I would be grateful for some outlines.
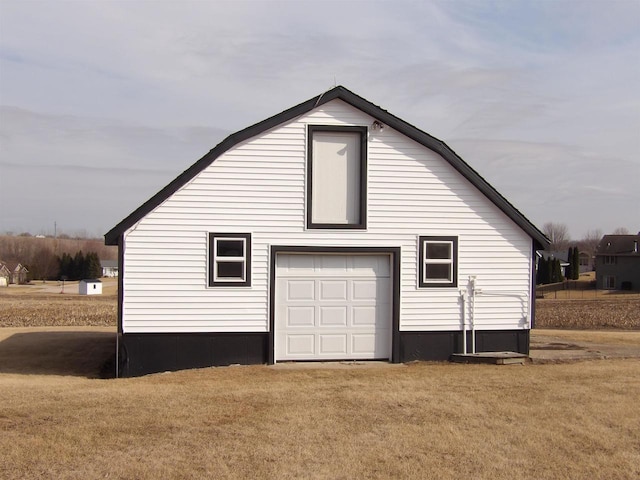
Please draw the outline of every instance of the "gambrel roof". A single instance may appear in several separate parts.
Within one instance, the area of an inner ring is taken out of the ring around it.
[[[116,245],[121,235],[192,179],[221,155],[240,143],[308,112],[324,104],[336,99],[342,100],[429,149],[437,153],[448,162],[462,175],[477,188],[534,240],[536,248],[543,249],[549,244],[549,239],[520,212],[448,146],[443,142],[361,97],[342,86],[337,86],[331,90],[233,134],[226,138],[208,153],[105,234],[105,244]]]

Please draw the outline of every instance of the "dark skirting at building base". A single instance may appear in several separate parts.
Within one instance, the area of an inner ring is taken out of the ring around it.
[[[419,360],[424,361],[440,361],[449,360],[452,354],[463,353],[463,331],[446,331],[444,332],[400,332],[400,348],[399,357],[401,362],[406,362]],[[483,331],[479,330],[475,332],[476,338],[476,352],[489,352],[510,351],[529,355],[530,330],[515,330]],[[472,352],[472,333],[467,331],[467,352]]]
[[[165,334],[124,334],[120,336],[119,361],[119,377],[131,377],[160,372],[215,366],[262,364],[267,363],[267,333],[248,334],[232,333],[197,333],[179,334],[167,333]]]
[[[130,334],[120,334],[119,340],[118,377],[131,377],[160,372],[215,366],[265,364],[269,362],[269,333],[186,333]],[[448,361],[453,354],[463,353],[462,331],[450,331],[448,332],[399,332],[398,342],[394,342],[398,351],[392,356],[400,362],[420,361]],[[502,331],[476,331],[476,352],[494,352],[509,351],[529,355],[529,330],[504,330]],[[469,331],[467,337],[468,352],[471,352],[472,339]]]

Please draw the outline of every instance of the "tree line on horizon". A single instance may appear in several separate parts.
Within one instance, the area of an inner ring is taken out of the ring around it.
[[[29,270],[28,280],[59,280],[63,275],[69,280],[75,279],[101,277],[100,260],[115,260],[117,256],[117,247],[105,245],[102,239],[70,239],[47,237],[46,238],[29,236],[6,236],[0,236],[0,262],[11,264],[20,263]],[[91,263],[91,268],[87,267],[86,263]],[[91,262],[86,262],[88,257]]]
[[[56,278],[64,280],[77,280],[93,278],[98,278],[102,276],[102,270],[99,257],[96,252],[88,252],[85,257],[81,251],[77,251],[73,257],[69,254],[65,253],[60,257],[58,257],[58,261],[59,269]]]

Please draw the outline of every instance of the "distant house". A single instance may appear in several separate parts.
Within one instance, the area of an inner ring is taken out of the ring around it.
[[[579,253],[579,267],[580,273],[590,272],[594,270],[593,255],[587,252],[581,251]]]
[[[11,275],[9,283],[20,285],[20,284],[24,284],[28,282],[28,269],[20,263],[14,264],[8,264],[7,267],[9,270]]]
[[[607,289],[622,289],[629,290],[633,289],[640,290],[640,253],[638,247],[638,243],[640,240],[640,234],[636,235],[605,235],[600,242],[596,250],[595,261],[596,279],[598,288]]]
[[[11,273],[8,267],[4,263],[0,262],[0,287],[7,287],[9,284],[11,280]]]
[[[560,261],[561,272],[563,277],[566,277],[566,270],[571,264],[568,258],[568,251],[549,251],[546,250],[537,252],[539,258],[543,258],[546,260],[552,259],[556,259]]]
[[[84,279],[79,282],[79,295],[97,295],[102,294],[102,282],[97,279]]]
[[[102,276],[107,277],[113,278],[118,276],[118,260],[101,260]]]

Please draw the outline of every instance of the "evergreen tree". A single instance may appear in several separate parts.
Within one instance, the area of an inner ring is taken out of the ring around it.
[[[536,282],[539,285],[548,283],[548,264],[547,260],[543,257],[541,257],[538,262],[538,269],[537,273]]]
[[[85,278],[97,278],[101,277],[102,271],[99,258],[97,252],[89,252],[85,258],[86,271],[85,272]]]
[[[72,266],[73,260],[71,256],[67,253],[63,253],[61,257],[58,258],[59,268],[59,278],[64,277],[69,278],[72,270]]]
[[[578,247],[576,246],[573,251],[573,263],[574,267],[573,272],[573,277],[574,281],[579,279],[580,269],[580,257],[579,252],[580,254]]]
[[[71,280],[79,280],[86,277],[84,275],[86,272],[85,259],[82,251],[79,251],[74,255],[72,265],[72,269],[70,277]]]
[[[538,259],[536,274],[536,285],[541,285],[543,282],[543,273],[544,257],[542,257]]]
[[[567,261],[569,265],[566,269],[566,276],[568,279],[572,279],[573,277],[574,264],[573,263],[573,247],[569,247],[567,255]]]
[[[551,283],[557,283],[562,281],[563,279],[560,262],[558,259],[553,259],[551,264],[551,268],[550,269],[552,273]]]

